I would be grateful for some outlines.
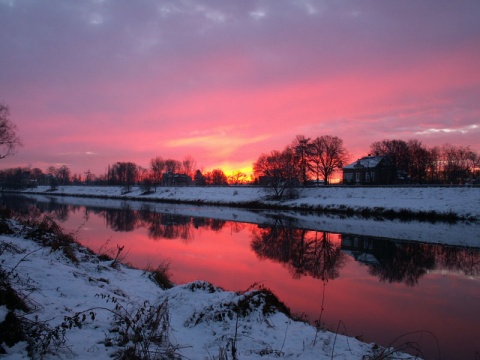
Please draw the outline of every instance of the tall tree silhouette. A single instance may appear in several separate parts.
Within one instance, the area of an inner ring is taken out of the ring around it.
[[[336,171],[341,169],[346,163],[348,161],[349,155],[341,139],[335,136],[326,135],[315,138],[312,142],[311,151],[311,160],[313,164],[313,168],[319,181],[320,176],[324,180],[325,184],[329,184],[331,176]]]
[[[0,103],[0,159],[2,159],[13,154],[18,147],[22,146],[22,143],[20,139],[17,134],[17,128],[15,124],[10,120],[10,115],[9,108],[6,104]]]

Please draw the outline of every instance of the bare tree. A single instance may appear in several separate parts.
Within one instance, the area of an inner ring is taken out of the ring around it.
[[[294,188],[298,183],[298,178],[301,172],[298,163],[296,155],[290,146],[288,147],[282,152],[275,150],[268,154],[262,154],[253,165],[254,172],[255,176],[259,178],[260,184],[273,192],[276,198],[282,198],[286,190]],[[290,195],[294,195],[293,190]]]
[[[228,184],[227,177],[221,169],[215,169],[210,172],[204,175],[206,176],[208,185],[219,186],[229,185]]]
[[[16,189],[20,189],[27,188],[34,185],[31,183],[32,177],[32,171],[28,168],[23,168],[19,167],[17,168],[12,168],[0,170],[0,178],[3,187],[7,188]]]
[[[427,176],[427,181],[432,183],[436,183],[440,181],[440,164],[439,160],[441,151],[439,147],[437,146],[429,148],[428,153]]]
[[[55,167],[55,166],[52,165],[48,167],[46,171],[48,175],[52,176],[56,176],[57,170]]]
[[[247,181],[247,174],[244,173],[244,172],[238,171],[233,172],[228,178],[229,179],[229,183],[234,185],[245,184]]]
[[[90,170],[89,168],[85,173],[84,171],[85,178],[85,182],[87,185],[91,183],[95,178],[95,176]]]
[[[408,148],[410,161],[409,162],[409,176],[414,182],[421,183],[426,180],[427,175],[427,171],[430,161],[430,154],[429,150],[424,147],[420,141],[412,139],[408,141]]]
[[[175,174],[179,172],[181,168],[181,163],[177,160],[172,159],[168,159],[166,160],[165,161],[165,168],[166,172],[173,174]]]
[[[16,124],[12,123],[9,117],[10,113],[7,105],[0,103],[0,159],[2,159],[13,154],[16,149],[17,148],[22,146],[22,143],[16,132],[17,131]]]
[[[138,165],[137,168],[137,181],[141,183],[144,182],[151,184],[151,173],[148,169]]]
[[[468,147],[451,145],[452,144],[444,144],[441,149],[441,162],[443,166],[442,170],[445,183],[462,183],[465,179],[469,178],[472,172],[470,166],[476,154]]]
[[[397,176],[403,173],[408,174],[409,165],[411,160],[407,143],[402,140],[387,140],[387,139],[380,142],[374,142],[371,146],[371,150],[372,154],[387,156],[389,157],[392,164],[395,172]]]
[[[469,161],[469,166],[471,170],[471,173],[473,178],[478,177],[479,173],[480,173],[479,168],[480,170],[480,153],[474,152],[472,151],[469,156],[468,163]]]
[[[46,176],[41,169],[37,168],[33,168],[32,170],[31,168],[31,179],[35,181],[39,184],[44,185],[46,184]]]
[[[312,143],[310,142],[310,138],[306,138],[305,136],[301,135],[297,135],[292,143],[292,147],[295,153],[298,158],[297,160],[301,175],[301,180],[305,186],[308,180],[308,176],[312,169],[309,159],[310,159],[312,152]]]
[[[192,177],[194,176],[194,170],[196,167],[196,161],[192,156],[188,155],[186,155],[182,163],[184,173],[189,176]]]
[[[134,163],[130,162],[126,162],[126,182],[125,187],[126,191],[130,191],[131,190],[131,186],[134,185],[138,178],[139,174],[139,170],[138,166]]]
[[[335,136],[326,135],[324,136],[318,137],[312,141],[312,154],[311,159],[314,165],[315,172],[317,175],[317,181],[321,175],[326,184],[329,183],[331,176],[335,171],[340,170],[347,161],[348,161],[349,155],[341,139]]]
[[[56,175],[60,183],[60,184],[64,185],[69,184],[70,180],[71,172],[67,165],[63,165],[56,170]]]
[[[118,184],[123,185],[125,192],[129,192],[133,184],[137,181],[138,177],[138,167],[135,163],[129,162],[118,162],[113,165],[111,169],[111,173],[110,177],[112,182]]]
[[[152,174],[152,179],[155,187],[155,189],[157,185],[161,183],[162,177],[163,172],[165,168],[165,162],[163,158],[159,156],[157,156],[157,157],[150,160],[150,167]]]

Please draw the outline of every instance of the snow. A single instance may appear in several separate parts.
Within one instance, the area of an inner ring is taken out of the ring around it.
[[[39,187],[32,192],[45,196],[45,202],[51,196],[56,195],[56,202],[89,206],[110,207],[119,207],[123,201],[128,200],[129,207],[134,210],[139,210],[147,205],[151,211],[180,213],[187,216],[200,216],[226,220],[270,225],[280,216],[294,221],[296,227],[318,231],[378,237],[400,240],[475,247],[480,247],[480,233],[478,226],[480,219],[480,187],[382,187],[378,188],[358,187],[325,187],[301,189],[298,199],[286,200],[274,202],[268,199],[264,189],[256,187],[199,187],[158,188],[154,194],[142,195],[141,189],[135,188],[129,193],[122,195],[121,187],[77,186],[66,186],[50,193],[48,187]],[[359,212],[364,209],[407,210],[412,212],[433,211],[440,213],[452,213],[470,220],[451,223],[439,221],[434,223],[424,221],[380,220],[376,217],[350,216],[345,221],[345,216],[314,210],[319,206],[329,209],[350,208]],[[249,210],[237,206],[256,202],[263,204],[281,204],[283,211],[273,209],[258,211]],[[194,206],[161,202],[162,200],[206,204],[231,206],[226,208],[207,206]]]
[[[345,166],[344,169],[355,169],[358,167],[369,168],[373,169],[386,157],[382,156],[368,156],[363,158],[362,158],[352,163]]]
[[[4,306],[0,306],[0,323],[1,323],[5,320],[6,314],[7,316],[8,311],[7,307],[3,305]]]
[[[86,317],[79,328],[74,326],[65,332],[66,343],[57,350],[60,358],[86,358],[109,359],[121,347],[115,340],[119,333],[113,332],[119,319],[134,319],[140,309],[167,309],[169,322],[167,333],[170,347],[178,355],[186,359],[220,358],[223,353],[232,359],[232,344],[236,345],[238,359],[262,359],[270,357],[312,359],[356,359],[380,350],[372,344],[365,344],[353,338],[316,329],[306,323],[294,320],[280,312],[263,314],[260,294],[249,292],[239,294],[225,291],[200,281],[176,286],[166,291],[154,283],[148,273],[121,265],[113,268],[110,261],[103,261],[79,245],[75,253],[81,262],[72,262],[60,251],[54,252],[32,240],[23,238],[21,225],[11,224],[17,231],[16,235],[0,235],[0,266],[6,269],[15,269],[14,288],[25,296],[32,312],[23,315],[33,321],[44,321],[52,329],[74,319],[74,314],[85,312]],[[297,226],[326,231],[465,245],[478,247],[480,243],[478,224],[480,217],[480,188],[472,187],[438,188],[393,188],[321,187],[301,189],[298,199],[280,201],[284,210],[281,214],[295,219]],[[253,187],[159,188],[154,194],[144,195],[138,187],[124,195],[119,187],[68,186],[51,193],[48,187],[39,187],[32,191],[43,196],[62,195],[58,201],[94,204],[101,206],[116,206],[118,202],[128,200],[132,208],[139,207],[147,200],[152,208],[175,212],[178,207],[185,213],[248,222],[260,217],[266,224],[280,212],[273,210],[254,212],[233,206],[258,202],[265,205],[279,204],[269,199],[263,189]],[[432,224],[424,222],[381,221],[356,217],[343,218],[314,211],[318,207],[333,209],[351,208],[356,210],[382,208],[398,211],[404,209],[414,212],[433,211],[440,213],[453,213],[471,220],[465,222]],[[6,359],[28,358],[26,344],[20,343],[7,349]],[[217,205],[228,205],[233,207],[221,209],[210,207],[187,206],[160,203],[162,200]],[[235,307],[248,297],[256,306],[248,308],[244,316],[236,317]],[[0,306],[0,322],[4,320],[7,313],[6,306]],[[300,209],[308,210],[301,214],[288,209]],[[408,358],[406,354],[396,354],[401,358]]]
[[[66,257],[62,251],[53,251],[33,240],[26,239],[22,227],[8,220],[18,230],[13,235],[0,235],[0,243],[3,249],[0,253],[0,266],[8,271],[14,268],[13,287],[24,296],[32,311],[24,316],[33,321],[44,322],[52,329],[73,323],[77,312],[81,328],[73,326],[65,331],[65,343],[45,358],[82,358],[109,359],[121,346],[115,339],[121,333],[112,331],[116,327],[119,331],[127,329],[119,320],[128,318],[132,323],[138,324],[147,319],[148,309],[163,309],[169,324],[165,330],[170,346],[178,356],[187,359],[219,358],[223,351],[232,359],[232,344],[236,345],[238,359],[263,359],[271,357],[311,359],[359,359],[380,350],[375,346],[338,334],[317,330],[306,323],[293,320],[281,312],[263,313],[262,301],[258,292],[235,293],[224,291],[201,281],[177,286],[165,291],[154,283],[147,272],[120,265],[112,267],[112,260],[102,260],[77,244],[75,246],[75,255],[81,261],[75,262]],[[10,348],[6,347],[5,359],[27,358],[26,343],[21,343]],[[0,306],[0,320],[4,319],[6,312],[5,306]],[[235,305],[242,309],[237,321]],[[167,350],[150,345],[150,350]],[[146,321],[139,331],[147,331]],[[404,354],[396,354],[401,358],[409,358]],[[143,308],[144,313],[137,312]]]
[[[214,205],[243,205],[255,202],[264,205],[281,205],[283,209],[294,209],[303,208],[307,210],[313,210],[320,207],[324,209],[338,210],[349,208],[358,211],[365,209],[382,209],[398,211],[407,210],[414,212],[422,212],[434,211],[440,214],[447,214],[452,213],[468,218],[480,219],[480,187],[345,187],[327,187],[303,188],[299,190],[299,197],[295,199],[279,201],[269,200],[264,188],[254,187],[166,187],[158,188],[154,193],[143,195],[141,188],[133,187],[131,192],[123,195],[121,187],[107,186],[60,186],[57,190],[49,194],[140,200],[200,203]],[[38,188],[25,192],[45,194],[50,192],[48,186],[39,186]]]

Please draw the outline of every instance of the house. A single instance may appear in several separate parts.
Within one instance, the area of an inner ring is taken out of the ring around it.
[[[352,256],[355,260],[365,264],[370,265],[378,264],[379,262],[375,254],[382,250],[382,245],[386,242],[377,238],[366,236],[362,236],[342,234],[341,237],[341,246],[342,252],[346,253]]]
[[[387,156],[374,156],[368,155],[344,167],[343,168],[343,184],[372,185],[380,185],[393,184],[395,180],[395,173],[393,165]]]
[[[192,181],[191,177],[185,174],[177,174],[168,172],[163,174],[162,179],[162,185],[165,186],[188,186],[192,185]]]

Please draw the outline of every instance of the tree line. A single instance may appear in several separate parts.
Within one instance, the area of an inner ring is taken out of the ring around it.
[[[196,168],[196,162],[192,156],[186,156],[183,161],[172,159],[164,159],[160,156],[151,159],[149,169],[132,162],[117,162],[108,166],[104,174],[96,175],[89,170],[83,173],[73,173],[67,165],[56,166],[49,166],[44,173],[40,168],[19,167],[0,170],[0,182],[3,187],[10,188],[25,188],[40,185],[48,185],[54,189],[59,185],[114,185],[123,186],[125,191],[129,191],[133,185],[141,185],[146,192],[153,191],[159,186],[170,186],[185,185],[208,186],[213,185],[218,186],[239,183],[247,176],[239,172],[228,177],[220,168],[207,172],[202,172]]]
[[[387,157],[395,175],[393,183],[430,184],[462,184],[466,182],[479,181],[480,161],[480,154],[471,150],[469,146],[458,146],[447,144],[441,146],[427,147],[417,140],[413,139],[407,141],[396,139],[386,139],[381,141],[374,142],[370,145],[369,154]],[[336,136],[326,135],[312,139],[298,134],[294,140],[281,151],[275,150],[261,155],[253,165],[254,175],[261,183],[272,188],[277,196],[281,196],[284,191],[299,184],[307,185],[313,180],[329,184],[333,175],[338,172],[352,160],[350,155],[340,138]]]
[[[142,185],[146,192],[153,191],[159,186],[178,186],[185,185],[208,186],[221,186],[235,184],[254,184],[271,188],[277,198],[301,185],[306,186],[310,184],[329,184],[333,176],[352,160],[340,137],[327,135],[311,139],[299,134],[294,140],[281,151],[275,150],[260,155],[253,165],[254,179],[249,181],[247,175],[239,170],[228,177],[220,168],[205,173],[198,169],[194,158],[188,155],[181,161],[169,158],[165,159],[160,156],[151,159],[147,169],[132,162],[117,162],[108,166],[104,174],[96,175],[89,170],[83,173],[73,173],[67,165],[49,166],[44,172],[39,168],[18,167],[0,170],[0,183],[6,188],[20,188],[38,185],[49,185],[53,187],[72,184],[103,185],[123,185],[128,192],[133,185]],[[397,176],[396,182],[418,184],[455,184],[479,181],[480,155],[466,146],[458,146],[447,144],[441,146],[427,147],[417,140],[406,141],[395,139],[375,142],[370,145],[369,154],[388,157]]]
[[[147,169],[132,162],[119,162],[109,165],[104,174],[96,175],[89,170],[82,174],[72,173],[67,164],[58,167],[50,166],[44,171],[38,168],[23,167],[0,170],[0,182],[3,187],[15,188],[39,185],[49,185],[53,186],[72,184],[123,185],[128,192],[133,185],[142,185],[147,192],[159,186],[193,185],[202,186],[252,183],[265,186],[274,190],[276,196],[282,196],[285,190],[294,188],[300,185],[306,186],[311,182],[329,184],[334,174],[338,173],[351,160],[351,156],[344,145],[343,140],[336,136],[328,135],[319,136],[314,139],[299,134],[282,151],[274,150],[260,155],[253,165],[254,178],[249,181],[247,174],[237,171],[227,177],[222,169],[215,169],[209,172],[202,172],[193,157],[187,156],[181,161],[169,158],[165,159],[160,156],[151,159]],[[388,158],[397,181],[419,184],[454,184],[479,181],[480,155],[468,146],[458,146],[447,144],[441,146],[427,147],[417,140],[387,139],[370,144],[369,154]],[[0,103],[0,159],[11,156],[22,143],[16,132],[16,126],[10,119],[10,113],[7,105]]]

